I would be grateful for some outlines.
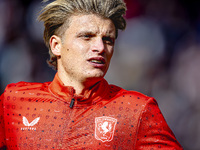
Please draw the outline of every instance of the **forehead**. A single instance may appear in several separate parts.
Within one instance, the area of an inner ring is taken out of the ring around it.
[[[98,33],[107,34],[114,34],[115,36],[115,26],[112,21],[111,19],[105,18],[102,17],[94,14],[88,14],[84,15],[78,14],[80,15],[72,15],[69,20],[69,24],[67,30],[69,32],[83,32],[85,31]]]

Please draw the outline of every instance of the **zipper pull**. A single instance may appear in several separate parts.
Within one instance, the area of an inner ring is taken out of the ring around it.
[[[75,100],[74,98],[71,99],[70,108],[73,108]]]

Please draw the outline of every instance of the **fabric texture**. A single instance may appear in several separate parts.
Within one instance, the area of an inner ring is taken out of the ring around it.
[[[73,87],[67,87],[63,85],[57,74],[52,82],[42,83],[33,83],[21,82],[8,85],[5,91],[1,96],[0,101],[0,147],[6,147],[10,150],[21,149],[21,150],[48,149],[101,149],[145,150],[155,150],[159,149],[174,150],[180,150],[182,148],[171,131],[158,107],[157,102],[152,98],[137,92],[131,91],[127,91],[114,85],[110,85],[103,79],[94,86],[90,90],[86,91],[84,96],[76,95]],[[72,99],[75,99],[73,108],[68,107]]]

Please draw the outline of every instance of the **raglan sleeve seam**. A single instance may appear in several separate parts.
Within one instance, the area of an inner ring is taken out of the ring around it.
[[[135,134],[137,134],[135,136],[134,149],[135,150],[136,145],[137,143],[137,139],[139,131],[139,129],[141,122],[142,117],[144,112],[145,112],[145,108],[146,108],[149,102],[150,101],[154,98],[151,97],[150,96],[145,104],[143,104],[143,107],[138,118],[138,120],[136,132]]]

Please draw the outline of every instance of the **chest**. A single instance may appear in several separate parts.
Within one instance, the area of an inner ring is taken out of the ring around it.
[[[88,148],[97,149],[117,149],[115,148],[130,149],[133,147],[136,135],[137,123],[138,125],[139,108],[133,107],[134,103],[130,104],[130,102],[123,102],[117,99],[109,101],[101,101],[93,105],[88,105],[78,108],[69,109],[69,104],[61,101],[26,101],[28,100],[20,101],[16,101],[11,103],[7,102],[4,107],[4,120],[7,144],[9,149],[16,147],[20,149],[90,149]]]

